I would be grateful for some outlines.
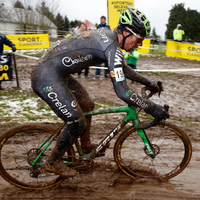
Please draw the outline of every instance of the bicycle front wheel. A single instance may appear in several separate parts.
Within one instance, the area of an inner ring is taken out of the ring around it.
[[[164,122],[166,123],[158,123],[157,125],[146,130],[145,131],[152,145],[153,150],[155,157],[150,156],[148,151],[136,130],[133,126],[129,128],[122,133],[117,140],[115,144],[114,151],[114,157],[117,164],[120,169],[127,175],[133,178],[138,177],[147,177],[158,178],[163,180],[167,180],[177,175],[183,171],[186,167],[191,159],[192,151],[191,143],[189,139],[184,132],[174,125],[170,123]],[[149,123],[144,123],[140,125],[145,125]]]
[[[35,166],[30,165],[37,157],[40,154],[41,150],[38,150],[45,140],[51,136],[56,134],[56,131],[46,126],[41,125],[37,124],[28,124],[15,127],[5,132],[0,138],[0,174],[5,180],[14,185],[21,188],[28,189],[42,189],[51,187],[61,183],[64,179],[58,175],[44,171],[44,163],[48,158],[55,145],[55,140],[50,145],[40,157],[37,162]],[[74,155],[74,151],[73,147],[66,152],[67,156],[68,161],[73,161]]]

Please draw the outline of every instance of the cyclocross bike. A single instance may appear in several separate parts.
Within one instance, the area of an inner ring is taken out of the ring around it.
[[[116,126],[99,144],[91,153],[84,155],[81,148],[79,140],[66,152],[62,159],[64,163],[80,172],[85,169],[90,169],[93,165],[93,159],[98,157],[98,153],[107,146],[110,141],[128,124],[132,123],[132,125],[122,132],[116,140],[114,147],[114,158],[117,165],[123,173],[133,178],[138,177],[151,177],[166,180],[174,177],[183,171],[186,167],[191,159],[192,151],[191,142],[185,133],[178,127],[168,122],[164,121],[159,123],[154,120],[151,122],[140,122],[138,114],[133,106],[123,106],[114,108],[102,109],[85,113],[85,115],[95,115],[126,112],[124,117]],[[0,173],[3,178],[10,183],[18,187],[26,189],[40,189],[49,188],[63,182],[64,178],[56,174],[44,171],[44,164],[54,147],[58,136],[66,125],[64,122],[57,130],[55,130],[47,126],[39,124],[26,124],[17,126],[8,130],[0,136]],[[168,108],[165,104],[165,109],[168,110]]]

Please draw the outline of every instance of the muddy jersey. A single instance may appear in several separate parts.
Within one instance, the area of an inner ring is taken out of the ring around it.
[[[87,67],[91,66],[108,61],[108,63],[113,71],[114,65],[118,65],[122,64],[123,55],[120,49],[117,41],[117,37],[116,33],[106,28],[102,28],[92,31],[86,31],[79,35],[73,35],[63,40],[55,42],[50,48],[41,58],[39,62],[44,63],[47,61],[52,59],[53,62],[56,62],[56,70],[63,74],[63,75],[76,73]]]
[[[107,62],[110,75],[115,91],[118,97],[130,105],[138,106],[144,109],[148,107],[148,102],[144,100],[139,96],[131,89],[127,85],[124,74],[124,66],[123,54],[119,46],[118,42],[118,38],[116,33],[106,28],[102,28],[95,30],[82,32],[80,35],[73,35],[63,40],[57,42],[52,45],[39,61],[39,66],[35,71],[32,80],[32,84],[35,92],[42,98],[46,101],[50,99],[41,96],[43,87],[48,87],[52,88],[55,84],[54,89],[59,87],[59,94],[61,90],[61,85],[63,85],[66,78],[72,74],[76,73],[88,67]],[[67,110],[64,114],[71,117],[71,113]],[[66,96],[64,90],[61,94],[61,96]],[[56,98],[58,97],[57,93],[55,94]],[[49,97],[53,98],[53,95]],[[55,99],[52,100],[56,101]]]
[[[131,73],[133,80],[137,79],[137,75],[130,71],[123,62],[123,54],[119,47],[116,33],[106,28],[101,28],[94,31],[87,31],[80,34],[82,35],[75,35],[60,41],[58,41],[49,48],[47,52],[43,55],[39,61],[39,65],[33,70],[32,77],[32,85],[33,91],[47,103],[59,118],[66,122],[67,125],[61,134],[58,136],[56,146],[50,158],[53,163],[55,163],[58,157],[75,142],[78,137],[82,135],[87,126],[85,117],[83,113],[93,110],[94,104],[87,93],[79,82],[71,75],[80,71],[90,66],[107,62],[110,75],[115,91],[118,97],[130,105],[138,106],[145,108],[149,105],[131,89],[127,86],[123,70],[124,68],[127,78]],[[114,100],[117,97],[113,97]]]

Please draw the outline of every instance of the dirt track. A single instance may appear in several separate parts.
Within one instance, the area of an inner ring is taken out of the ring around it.
[[[76,177],[65,181],[59,186],[47,190],[37,191],[27,191],[10,185],[0,177],[0,199],[87,199],[95,200],[134,199],[171,200],[176,199],[187,200],[200,199],[200,169],[199,165],[200,159],[200,111],[199,106],[200,92],[199,88],[200,76],[200,72],[189,72],[180,74],[172,73],[167,75],[163,73],[158,75],[154,73],[143,73],[142,74],[154,80],[162,80],[164,87],[164,91],[161,95],[161,98],[153,97],[152,100],[160,104],[168,103],[170,107],[170,121],[179,126],[186,132],[192,141],[193,149],[193,156],[189,165],[181,174],[167,182],[161,182],[156,180],[138,179],[133,181],[119,171],[114,161],[112,152],[115,138],[112,140],[111,147],[107,150],[105,158],[98,158],[95,162],[95,170],[91,172],[80,174]],[[83,84],[91,96],[96,102],[101,102],[98,100],[104,100],[110,102],[115,102],[116,105],[125,105],[121,100],[117,98],[112,87],[111,81],[107,78],[103,78],[103,72],[101,77],[97,79],[94,75],[94,70],[90,70],[89,78],[85,78],[82,74],[80,78],[75,75],[79,81]],[[197,68],[200,66],[199,62],[172,58],[149,58],[141,56],[138,62],[138,69],[162,69],[166,68],[170,69],[183,68]],[[115,118],[106,116],[104,117],[97,117],[93,118],[94,125],[92,128],[92,141],[100,141],[104,135],[105,131],[110,129],[119,120]],[[18,72],[20,79],[20,88],[30,90],[30,67],[27,66],[27,59],[24,61],[27,68],[20,68]],[[128,81],[129,86],[139,93],[141,86]],[[2,87],[16,87],[16,81],[11,82],[3,82]]]

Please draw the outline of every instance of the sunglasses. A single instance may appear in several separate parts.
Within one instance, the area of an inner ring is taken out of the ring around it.
[[[131,28],[126,27],[126,29],[128,29],[133,35],[137,37],[137,42],[140,43],[146,38],[139,36],[130,29]]]

